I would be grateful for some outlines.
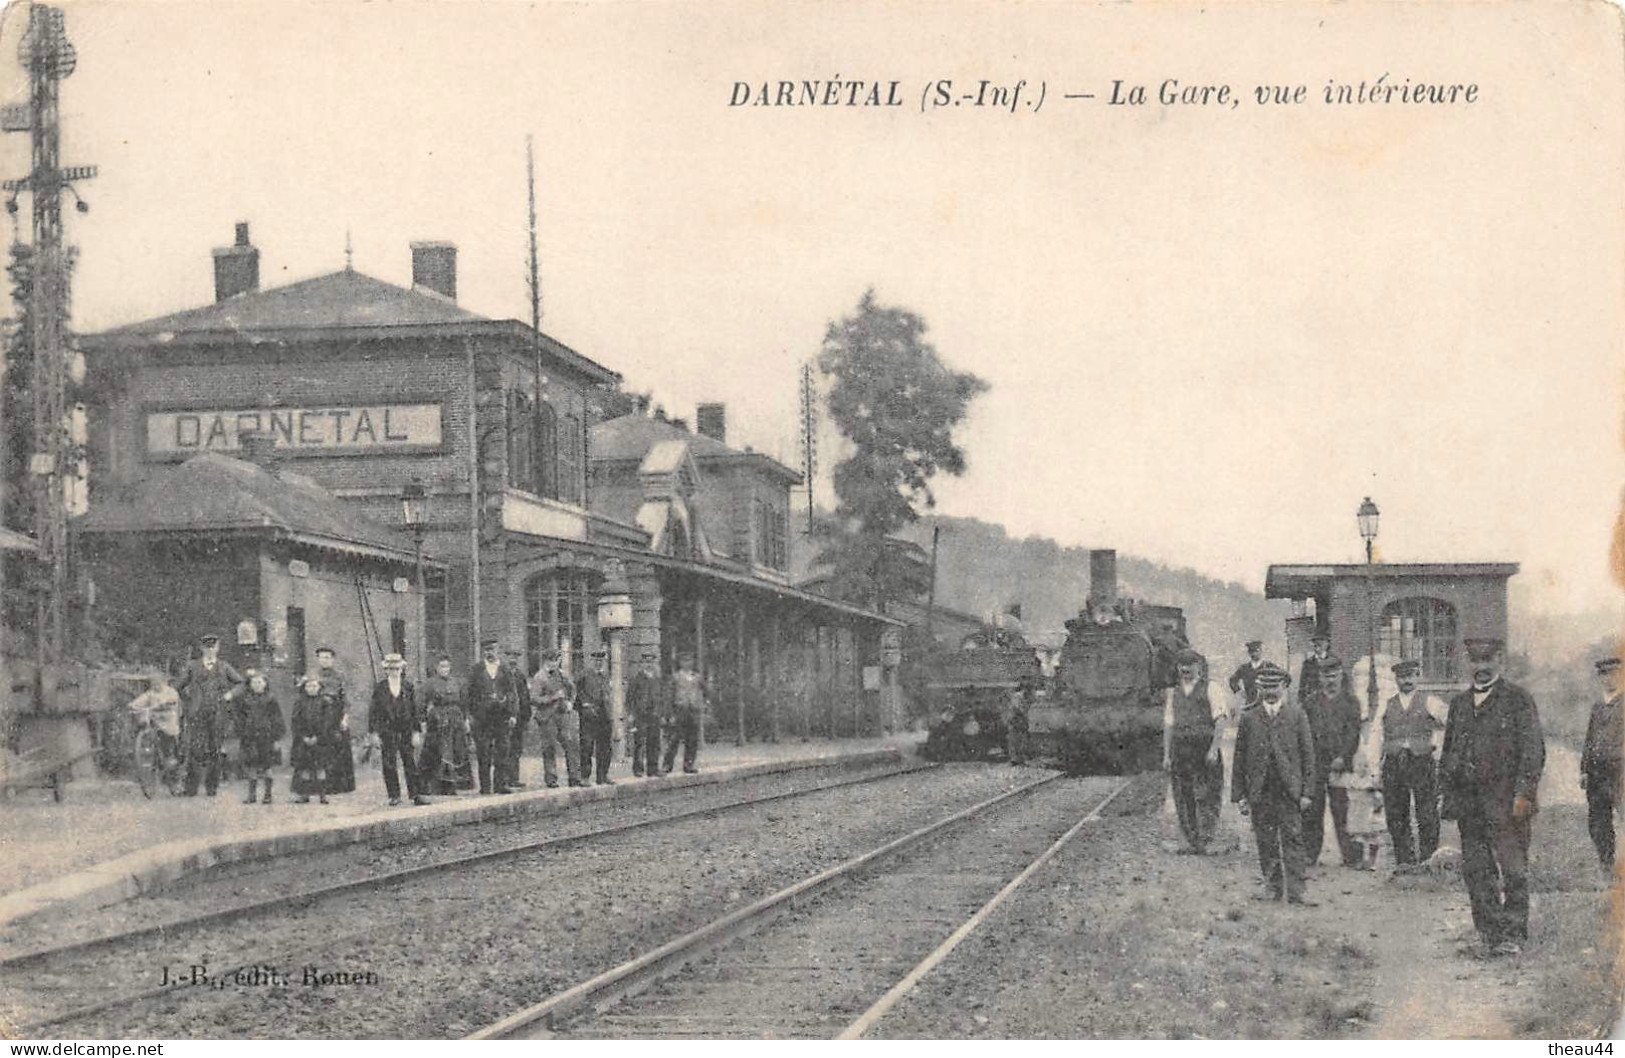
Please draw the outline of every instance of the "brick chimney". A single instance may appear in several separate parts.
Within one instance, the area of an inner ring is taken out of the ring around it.
[[[725,405],[721,403],[700,403],[696,410],[696,429],[699,434],[726,444],[726,428]]]
[[[412,259],[412,284],[415,289],[430,291],[456,302],[456,266],[457,250],[455,244],[442,241],[421,241],[411,243]]]
[[[242,294],[259,290],[259,250],[250,244],[248,222],[238,222],[235,227],[235,241],[231,247],[215,248],[212,252],[214,264],[215,291],[217,303]]]

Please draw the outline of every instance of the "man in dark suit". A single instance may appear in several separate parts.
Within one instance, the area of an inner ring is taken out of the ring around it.
[[[632,746],[632,768],[634,776],[656,777],[660,774],[661,752],[661,724],[665,711],[665,684],[660,678],[658,665],[659,655],[654,649],[647,648],[642,651],[639,668],[629,681],[626,700],[628,714],[634,726]]]
[[[1361,704],[1345,687],[1342,665],[1338,659],[1329,657],[1319,662],[1317,669],[1321,684],[1319,691],[1301,696],[1301,706],[1308,719],[1316,747],[1316,779],[1309,793],[1311,804],[1305,811],[1303,828],[1307,866],[1315,867],[1322,851],[1326,810],[1330,806],[1334,832],[1344,866],[1357,867],[1363,862],[1363,850],[1357,848],[1348,833],[1348,790],[1340,786],[1327,786],[1330,776],[1351,770],[1359,743],[1361,720]]]
[[[606,650],[600,649],[591,653],[588,669],[582,675],[576,686],[579,717],[579,737],[581,777],[584,785],[592,776],[599,785],[613,784],[609,774],[612,743],[611,691],[608,674]]]
[[[465,698],[471,716],[475,741],[479,790],[483,794],[493,793],[504,794],[512,792],[505,773],[511,737],[517,722],[518,694],[515,685],[516,676],[501,664],[498,653],[499,642],[495,637],[482,640],[482,659],[469,676]]]
[[[1245,644],[1248,660],[1241,663],[1229,678],[1228,685],[1232,694],[1241,694],[1243,698],[1243,705],[1251,705],[1257,699],[1256,675],[1259,668],[1264,664],[1263,655],[1263,643],[1259,640],[1252,640]]]
[[[1232,798],[1251,819],[1258,848],[1261,871],[1268,891],[1257,897],[1314,906],[1304,895],[1302,813],[1310,803],[1308,793],[1315,776],[1313,737],[1303,710],[1285,697],[1290,675],[1267,661],[1258,674],[1259,702],[1241,712],[1233,759]]]
[[[1298,700],[1301,704],[1309,697],[1318,693],[1323,685],[1320,676],[1321,667],[1329,662],[1335,661],[1341,666],[1340,660],[1335,658],[1330,652],[1331,636],[1324,632],[1316,632],[1310,636],[1311,652],[1301,666],[1298,679]]]
[[[405,774],[406,792],[416,806],[429,804],[417,775],[416,752],[422,742],[422,732],[425,716],[416,699],[416,688],[405,676],[405,661],[399,653],[389,653],[383,659],[385,675],[373,688],[368,719],[369,736],[373,746],[381,750],[381,764],[389,805],[394,806],[401,804],[401,787],[396,760]]]
[[[1586,794],[1588,805],[1588,829],[1602,865],[1611,875],[1614,866],[1616,845],[1615,830],[1615,814],[1620,802],[1622,778],[1621,758],[1625,743],[1625,718],[1622,714],[1622,701],[1619,657],[1611,656],[1595,661],[1595,669],[1600,682],[1598,699],[1592,706],[1581,762],[1580,783]]]
[[[1470,898],[1474,925],[1488,955],[1517,955],[1528,938],[1528,890],[1527,857],[1538,786],[1544,765],[1545,747],[1536,705],[1526,690],[1503,679],[1504,645],[1499,639],[1480,638],[1464,640],[1473,675],[1473,685],[1450,701],[1440,765],[1440,779],[1444,794],[1444,818],[1457,820],[1461,839],[1462,873]]]
[[[513,728],[505,765],[505,782],[498,784],[508,786],[514,789],[523,789],[527,784],[520,780],[521,765],[526,731],[533,715],[533,710],[521,650],[510,648],[505,653],[505,667],[512,675],[517,698],[516,722]]]
[[[219,658],[219,636],[207,635],[200,638],[201,658],[188,662],[182,675],[175,685],[182,704],[182,740],[186,764],[184,794],[196,797],[201,776],[208,796],[217,795],[220,773],[221,739],[227,723],[226,704],[234,698],[244,683],[243,677],[230,664]]]

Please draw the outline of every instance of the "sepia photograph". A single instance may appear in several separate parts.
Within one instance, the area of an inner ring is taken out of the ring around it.
[[[0,1036],[20,1055],[25,1041],[162,1041],[365,1040],[1528,1040],[1554,1054],[1610,1055],[1625,1003],[1625,867],[1615,867],[1625,788],[1625,9],[1611,1],[598,0],[13,0],[0,11],[0,632]]]

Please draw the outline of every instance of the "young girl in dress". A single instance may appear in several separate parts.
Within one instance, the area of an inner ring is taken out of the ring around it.
[[[1344,787],[1348,793],[1347,829],[1351,843],[1363,855],[1357,869],[1375,870],[1386,825],[1381,790],[1381,726],[1370,709],[1363,709],[1359,743],[1348,771],[1334,774],[1328,779],[1329,785]]]
[[[292,713],[292,747],[290,755],[293,771],[291,789],[300,804],[309,803],[311,794],[318,794],[320,803],[327,804],[329,758],[338,733],[336,729],[328,731],[335,716],[332,700],[324,694],[320,677],[310,673],[304,679]]]
[[[240,745],[242,769],[248,784],[244,804],[255,804],[256,785],[262,781],[264,786],[263,804],[272,803],[272,782],[270,770],[275,762],[277,743],[284,737],[286,730],[280,705],[269,691],[265,674],[251,668],[246,671],[249,689],[235,704],[235,729]]]

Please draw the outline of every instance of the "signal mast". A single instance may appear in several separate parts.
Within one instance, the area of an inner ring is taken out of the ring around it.
[[[44,582],[36,607],[36,650],[42,666],[62,660],[66,644],[71,561],[68,525],[71,503],[78,502],[84,438],[76,435],[67,400],[73,356],[66,329],[70,261],[62,243],[62,193],[71,194],[80,213],[89,211],[72,182],[96,176],[96,166],[60,166],[59,83],[75,71],[78,56],[65,33],[62,10],[37,3],[28,5],[28,26],[18,48],[18,60],[29,76],[29,103],[0,110],[0,129],[30,133],[32,167],[27,177],[3,181],[7,212],[17,214],[19,193],[28,192],[32,204],[29,314],[28,327],[33,359],[33,448],[28,465],[33,485],[35,541]]]

